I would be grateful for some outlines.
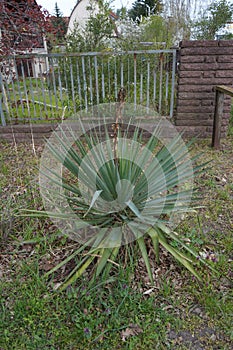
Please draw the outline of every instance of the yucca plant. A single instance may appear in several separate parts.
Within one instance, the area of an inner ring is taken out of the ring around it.
[[[48,141],[47,145],[50,155],[49,162],[43,161],[41,181],[42,195],[50,206],[46,213],[54,220],[64,223],[63,231],[80,242],[80,247],[71,255],[46,274],[51,274],[79,255],[79,261],[61,286],[63,290],[91,267],[95,266],[91,281],[102,274],[106,278],[120,251],[124,253],[125,245],[133,242],[137,244],[144,261],[151,283],[153,283],[153,278],[147,250],[146,240],[151,239],[157,262],[159,264],[159,245],[163,246],[175,259],[189,270],[198,279],[202,279],[195,266],[197,262],[206,264],[205,260],[197,259],[198,254],[182,241],[172,229],[174,214],[187,211],[191,201],[195,196],[192,186],[193,175],[197,174],[202,170],[204,165],[194,166],[195,158],[190,159],[188,149],[189,145],[184,144],[181,135],[177,135],[165,145],[161,143],[161,129],[159,125],[146,142],[142,130],[129,122],[118,128],[118,124],[101,126],[90,130],[77,139],[70,129],[69,134],[61,127],[55,135],[55,142]],[[60,171],[52,166],[53,162],[61,165]],[[45,212],[36,212],[36,216],[45,215]],[[172,245],[172,241],[177,243],[177,248]],[[115,127],[115,132],[110,132]]]

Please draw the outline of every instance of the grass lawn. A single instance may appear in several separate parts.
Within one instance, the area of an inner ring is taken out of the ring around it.
[[[232,264],[233,198],[233,132],[222,143],[222,149],[216,152],[209,147],[210,140],[196,141],[194,153],[204,152],[200,161],[212,160],[210,169],[196,180],[201,194],[201,208],[184,218],[176,230],[180,237],[195,248],[219,270],[220,275],[212,275],[208,269],[203,271],[203,283],[198,282],[171,257],[161,249],[161,263],[157,266],[148,242],[148,252],[153,265],[154,285],[150,284],[143,261],[132,254],[133,245],[128,247],[128,261],[121,261],[108,281],[97,280],[95,287],[88,288],[86,274],[76,284],[62,292],[55,290],[63,278],[74,267],[75,261],[71,261],[50,279],[44,277],[45,273],[78,248],[76,243],[60,235],[55,226],[47,219],[24,218],[14,215],[18,208],[41,209],[42,205],[39,193],[36,167],[39,163],[39,158],[42,148],[38,147],[35,156],[30,145],[18,145],[0,144],[0,215],[0,250],[1,254],[0,277],[0,346],[0,350],[51,349],[57,350],[108,349],[207,349],[232,349],[232,273],[230,269]]]
[[[72,113],[72,107],[69,102],[67,93],[52,86],[49,80],[31,78],[27,78],[25,81],[13,82],[6,86],[5,91],[5,114],[7,123],[17,124],[34,122],[32,123],[51,122],[60,121],[63,110],[65,106],[69,107],[70,113],[66,112],[66,116]]]

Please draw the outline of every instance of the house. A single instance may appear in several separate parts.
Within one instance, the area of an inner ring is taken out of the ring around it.
[[[216,40],[221,40],[226,38],[227,37],[229,38],[231,35],[233,39],[233,22],[227,22],[224,27],[219,30],[216,35]]]
[[[100,12],[100,8],[101,6],[99,5],[100,1],[96,0],[79,0],[72,11],[69,20],[67,34],[70,34],[74,29],[77,23],[80,29],[84,29],[86,25],[87,22],[91,16],[95,16]],[[116,14],[111,11],[109,11],[109,19],[115,22],[118,18]],[[116,29],[114,35],[118,34],[117,33],[117,30]]]
[[[38,54],[48,54],[47,43],[44,34],[52,30],[51,20],[49,22],[49,16],[43,12],[35,0],[0,0],[0,56],[17,55],[23,55],[31,53]],[[11,72],[16,72],[19,76],[23,75],[37,77],[42,72],[46,70],[48,65],[46,58],[31,58],[27,60],[17,59],[10,63],[10,67],[6,68],[2,60],[1,69],[2,74],[9,77],[9,73],[6,73],[6,69]]]
[[[72,11],[69,20],[67,34],[69,34],[74,30],[76,22],[78,24],[80,28],[84,29],[87,22],[91,15],[91,13],[94,17],[99,12],[99,8],[98,1],[96,0],[79,0]]]

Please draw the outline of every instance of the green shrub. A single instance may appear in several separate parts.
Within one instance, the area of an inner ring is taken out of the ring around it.
[[[159,126],[145,143],[142,129],[134,126],[133,136],[128,135],[133,126],[129,123],[113,131],[112,137],[106,124],[100,138],[100,126],[85,133],[72,144],[65,131],[61,127],[55,135],[56,144],[50,141],[46,144],[51,155],[66,171],[56,171],[49,166],[42,165],[41,171],[44,179],[49,178],[43,194],[52,204],[53,212],[32,212],[32,215],[42,216],[46,214],[52,218],[61,219],[68,224],[70,235],[80,242],[80,248],[50,271],[48,276],[76,257],[76,265],[67,278],[61,288],[65,288],[81,276],[88,270],[92,276],[92,282],[102,274],[105,279],[115,262],[119,253],[124,254],[126,245],[135,241],[144,260],[149,277],[152,283],[153,278],[147,250],[147,239],[152,242],[157,262],[159,262],[159,245],[163,246],[175,259],[189,270],[198,280],[202,279],[195,265],[208,264],[189,246],[182,242],[170,226],[174,214],[187,211],[191,198],[195,198],[192,187],[192,177],[202,170],[204,165],[192,167],[194,159],[189,158],[187,148],[180,135],[175,136],[168,144],[164,145],[160,142],[160,133]],[[96,267],[90,271],[91,266]],[[119,125],[115,123],[112,127]]]

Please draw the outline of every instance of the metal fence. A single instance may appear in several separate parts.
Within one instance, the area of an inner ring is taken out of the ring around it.
[[[135,107],[139,104],[153,109],[161,115],[172,117],[174,105],[176,69],[176,49],[171,50],[151,50],[120,52],[116,53],[108,52],[96,52],[69,54],[29,55],[7,57],[0,64],[1,69],[0,76],[0,90],[1,94],[0,109],[1,125],[26,123],[57,122],[83,109],[88,110],[90,106],[117,101],[118,90],[123,86],[126,90],[126,102],[133,103]]]

